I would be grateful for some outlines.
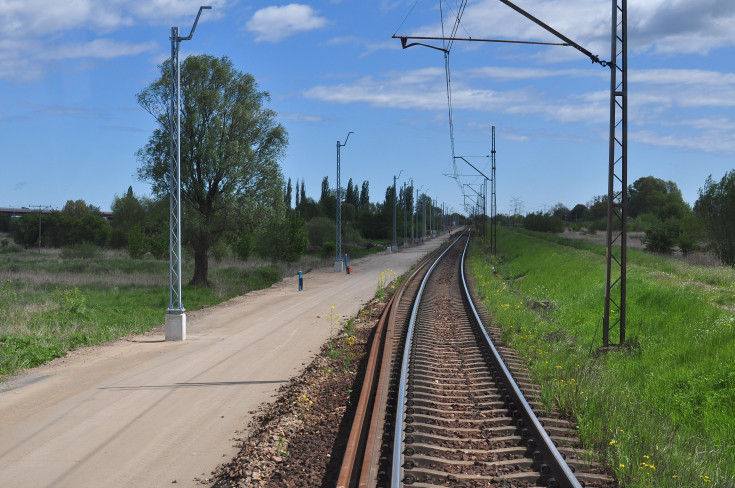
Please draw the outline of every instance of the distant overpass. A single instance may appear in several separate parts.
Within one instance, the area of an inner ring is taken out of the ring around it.
[[[16,217],[20,217],[27,214],[39,214],[39,209],[41,214],[50,214],[54,212],[59,212],[59,210],[48,208],[20,208],[0,207],[0,215],[9,215],[11,218]],[[107,221],[111,221],[113,218],[113,212],[99,212]]]

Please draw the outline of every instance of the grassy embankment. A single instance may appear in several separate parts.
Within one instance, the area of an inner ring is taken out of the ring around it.
[[[151,259],[135,260],[120,252],[98,251],[92,258],[76,258],[55,250],[38,251],[4,247],[0,252],[0,375],[7,375],[65,355],[67,351],[79,347],[103,343],[116,338],[148,331],[162,325],[168,303],[168,261]],[[214,305],[252,290],[268,287],[282,277],[296,273],[299,267],[251,261],[225,261],[219,263],[211,261],[209,276],[212,286],[208,288],[184,285],[182,290],[183,304],[187,310],[195,310]],[[184,284],[193,273],[193,263],[185,259],[183,265]],[[306,269],[320,265],[314,259],[300,263]]]
[[[607,353],[596,353],[601,343],[601,320],[604,305],[605,247],[546,235],[500,230],[497,260],[488,254],[486,246],[479,239],[474,247],[470,266],[478,289],[506,340],[524,354],[543,389],[544,404],[556,406],[577,419],[581,440],[600,455],[624,487],[735,487],[735,270],[725,267],[711,268],[686,265],[682,262],[629,249],[626,346]],[[531,305],[538,299],[552,302],[547,311],[533,311]],[[616,328],[610,335],[616,343],[620,333]],[[501,278],[493,277],[492,265],[496,266]]]

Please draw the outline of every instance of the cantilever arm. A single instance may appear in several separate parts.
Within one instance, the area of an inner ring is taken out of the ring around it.
[[[201,14],[203,9],[212,9],[212,7],[210,6],[200,6],[197,16],[193,25],[190,33],[189,36],[185,37],[179,37],[178,41],[187,40],[191,40]]]

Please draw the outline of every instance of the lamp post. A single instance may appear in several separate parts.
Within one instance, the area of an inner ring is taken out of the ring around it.
[[[397,178],[399,178],[402,173],[402,169],[398,175],[393,177],[394,181],[393,188],[394,194],[393,223],[393,234],[392,249],[395,250],[397,246],[396,213],[397,200],[396,183]]]
[[[422,233],[422,243],[424,239],[425,239],[427,234],[426,229],[427,220],[426,217],[426,194],[424,194],[423,203],[422,220],[423,218]],[[428,192],[429,190],[427,187],[426,191]]]
[[[406,189],[407,185],[405,181],[404,183],[402,192],[403,194],[403,202],[404,210],[403,208],[404,224],[404,238],[403,243],[404,249],[407,245],[407,196]]]
[[[180,69],[179,59],[180,41],[191,40],[203,9],[211,9],[211,6],[201,6],[188,37],[179,37],[179,27],[171,27],[171,86],[170,123],[170,184],[169,188],[170,200],[170,232],[169,303],[165,320],[165,340],[186,340],[186,316],[181,297],[181,225],[180,195],[181,193],[180,168]]]
[[[39,255],[41,252],[41,239],[42,221],[41,219],[43,210],[48,208],[48,206],[37,205],[31,206],[30,205],[27,207],[22,207],[23,209],[27,209],[29,210],[37,208],[39,212],[38,231],[38,249]]]
[[[347,135],[343,144],[338,140],[336,144],[337,148],[337,171],[336,194],[336,239],[335,243],[336,253],[334,267],[334,272],[340,272],[343,270],[342,265],[342,246],[341,229],[342,225],[341,218],[341,184],[340,180],[341,174],[340,149],[346,145],[350,134],[355,133],[350,131]]]
[[[415,224],[416,233],[415,231],[415,238],[412,234],[412,239],[418,239],[419,234],[418,231],[418,205],[419,191],[424,188],[424,185],[416,189],[416,200],[414,205],[416,209]]]

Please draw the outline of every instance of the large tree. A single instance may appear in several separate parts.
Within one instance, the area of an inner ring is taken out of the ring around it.
[[[675,182],[658,179],[652,176],[641,177],[628,187],[628,215],[632,218],[645,214],[651,214],[663,221],[672,218],[680,219],[689,212],[689,207],[684,201],[681,192]]]
[[[725,264],[735,267],[735,169],[725,174],[718,183],[710,175],[707,179],[703,188],[699,190],[699,197],[694,206],[694,212],[703,222],[706,229],[707,238],[712,249]]]
[[[281,218],[284,211],[283,184],[279,161],[283,157],[287,143],[287,135],[283,126],[276,121],[276,113],[264,106],[270,99],[268,92],[260,91],[253,76],[236,70],[229,59],[202,55],[189,57],[181,64],[181,163],[182,241],[194,250],[195,266],[192,284],[207,285],[209,251],[225,237],[244,229],[252,230],[261,226],[270,218]],[[137,95],[138,103],[159,122],[146,146],[138,151],[139,177],[152,183],[153,191],[159,195],[167,194],[169,186],[169,151],[170,61],[160,65],[160,77]]]

